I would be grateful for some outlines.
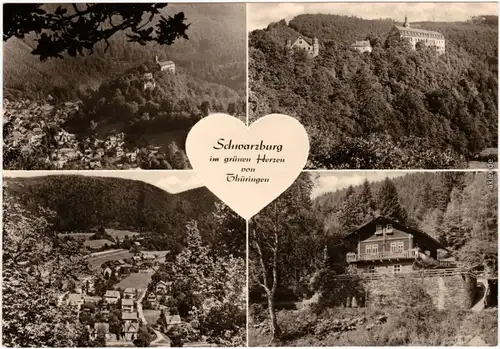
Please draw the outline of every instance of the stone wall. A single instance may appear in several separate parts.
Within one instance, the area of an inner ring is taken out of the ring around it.
[[[406,277],[402,276],[394,277],[386,277],[375,280],[365,280],[364,283],[366,305],[374,307],[394,307],[411,306],[431,304],[439,309],[457,308],[460,309],[470,309],[473,305],[476,292],[476,279],[467,274],[456,274],[458,275],[415,277]]]

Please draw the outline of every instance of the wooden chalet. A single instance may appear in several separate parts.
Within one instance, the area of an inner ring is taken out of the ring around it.
[[[439,265],[438,256],[438,250],[447,250],[444,246],[435,239],[426,233],[406,226],[394,220],[382,216],[378,216],[349,234],[344,239],[345,244],[347,245],[350,251],[346,256],[346,261],[359,273],[390,273],[395,274],[400,273],[409,272],[413,269],[413,265],[416,260],[425,260]]]

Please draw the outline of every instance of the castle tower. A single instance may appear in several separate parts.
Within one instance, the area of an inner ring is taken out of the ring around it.
[[[313,40],[313,49],[312,56],[315,57],[319,55],[319,41],[317,37],[314,37]]]
[[[407,17],[405,14],[405,21],[403,25],[405,27],[410,27],[410,25],[407,19]]]

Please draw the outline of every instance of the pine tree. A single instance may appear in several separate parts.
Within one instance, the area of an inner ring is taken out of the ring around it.
[[[358,225],[359,221],[358,216],[358,209],[357,198],[353,186],[349,186],[346,191],[344,198],[341,205],[339,209],[338,216],[341,227],[344,231],[348,231],[354,228]]]
[[[396,187],[390,178],[386,178],[381,185],[378,197],[379,197],[379,209],[381,215],[398,221],[402,223],[405,223],[407,219],[407,215],[400,203]]]
[[[376,209],[375,201],[373,199],[370,184],[367,179],[363,183],[361,190],[356,199],[357,210],[357,226],[363,223],[375,215]]]

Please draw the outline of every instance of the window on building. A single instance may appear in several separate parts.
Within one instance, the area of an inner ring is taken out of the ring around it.
[[[376,235],[380,235],[384,232],[383,231],[382,225],[377,225],[376,228]]]
[[[394,264],[393,269],[394,274],[397,274],[401,272],[401,265],[395,265]]]
[[[393,229],[392,224],[387,224],[386,228],[386,232],[387,234],[391,234],[393,233]]]
[[[374,244],[370,245],[366,245],[365,249],[365,253],[368,254],[377,254],[378,252],[378,245]]]
[[[390,247],[390,251],[393,252],[403,252],[404,250],[404,242],[400,241],[396,242],[391,242]]]
[[[375,266],[369,266],[368,269],[368,273],[374,274],[375,272]]]

